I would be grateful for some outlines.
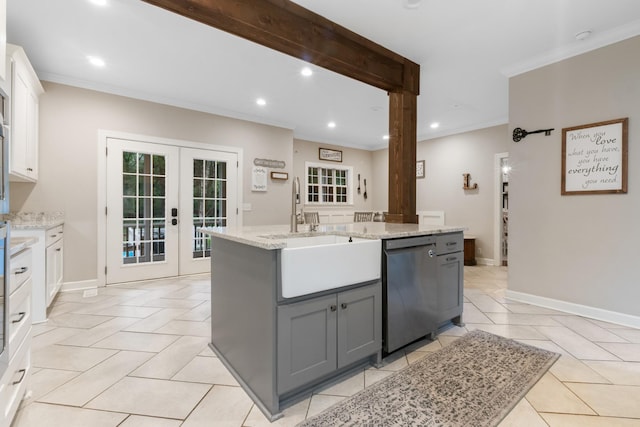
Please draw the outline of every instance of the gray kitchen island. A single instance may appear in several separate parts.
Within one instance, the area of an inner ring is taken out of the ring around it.
[[[283,408],[307,395],[314,389],[369,364],[379,364],[382,356],[425,336],[434,336],[438,328],[446,322],[460,323],[462,319],[463,227],[376,223],[364,223],[320,225],[316,231],[289,233],[289,226],[233,227],[207,228],[201,229],[212,238],[211,265],[211,347],[267,417],[272,421],[281,417]]]

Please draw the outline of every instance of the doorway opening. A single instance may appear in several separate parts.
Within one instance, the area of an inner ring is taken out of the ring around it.
[[[494,231],[494,265],[503,266],[508,266],[508,222],[509,218],[508,214],[509,198],[509,176],[511,169],[508,152],[495,154],[494,163],[495,198]]]

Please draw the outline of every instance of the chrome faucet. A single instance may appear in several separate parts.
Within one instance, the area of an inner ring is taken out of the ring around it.
[[[296,177],[292,184],[292,204],[290,224],[290,232],[298,232],[298,225],[296,204],[300,202],[300,182],[298,177]]]

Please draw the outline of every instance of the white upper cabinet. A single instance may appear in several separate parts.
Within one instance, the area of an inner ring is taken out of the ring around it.
[[[11,131],[9,161],[9,170],[10,180],[17,181],[36,182],[38,177],[38,125],[39,97],[44,91],[40,82],[23,49],[18,46],[7,44],[7,59],[10,63],[11,75],[11,108],[10,121]]]

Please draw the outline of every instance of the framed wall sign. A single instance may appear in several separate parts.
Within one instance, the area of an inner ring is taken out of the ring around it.
[[[601,122],[562,129],[562,164],[561,195],[627,193],[628,125],[628,118]]]
[[[270,173],[271,179],[278,180],[287,180],[288,178],[288,173],[286,172],[281,172],[271,171]]]
[[[263,167],[254,166],[252,169],[251,178],[252,179],[251,184],[251,191],[258,192],[267,192],[267,169]]]
[[[342,162],[342,151],[338,150],[329,149],[323,148],[319,148],[319,159],[322,160],[333,161],[338,162]]]
[[[416,168],[416,178],[424,178],[425,176],[425,160],[419,160],[421,161],[417,161]]]

